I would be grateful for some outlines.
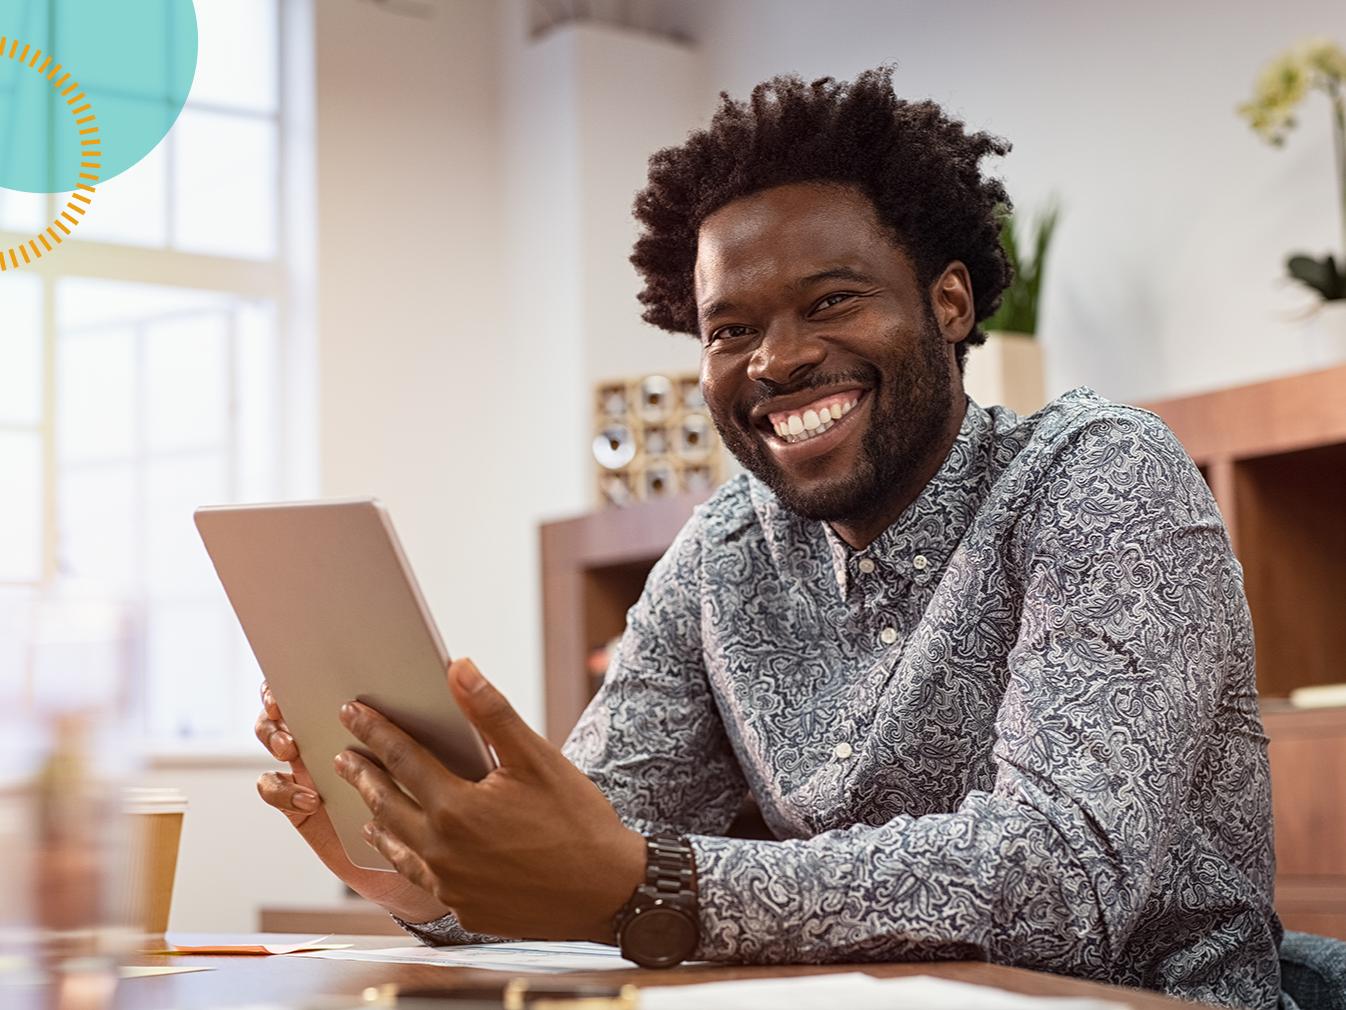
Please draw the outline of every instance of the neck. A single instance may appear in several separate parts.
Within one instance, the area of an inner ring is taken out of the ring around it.
[[[949,420],[941,436],[935,440],[921,465],[913,469],[910,478],[901,485],[897,493],[881,505],[879,509],[863,517],[829,523],[833,531],[853,549],[859,550],[869,545],[901,516],[922,491],[944,463],[960,431],[966,411],[967,400],[960,387],[956,408],[950,412]]]

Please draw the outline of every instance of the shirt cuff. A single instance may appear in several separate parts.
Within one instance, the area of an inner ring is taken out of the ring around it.
[[[450,914],[441,918],[420,924],[410,923],[394,915],[390,915],[394,922],[406,932],[427,946],[456,946],[470,944],[485,944],[506,942],[505,938],[470,932],[460,926],[454,915]]]
[[[688,836],[687,841],[693,851],[696,870],[699,940],[693,959],[709,961],[769,961],[770,943],[763,943],[764,937],[754,935],[754,927],[741,896],[744,889],[769,891],[785,885],[782,879],[772,880],[769,851],[754,851],[767,844],[778,848],[780,844],[711,836]],[[770,898],[766,893],[758,898]]]

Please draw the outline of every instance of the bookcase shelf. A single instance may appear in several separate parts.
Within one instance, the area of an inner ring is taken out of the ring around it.
[[[1206,476],[1228,527],[1236,554],[1244,568],[1246,591],[1254,625],[1259,692],[1266,698],[1283,697],[1297,687],[1346,681],[1346,473],[1346,365],[1203,394],[1143,404],[1165,419]]]
[[[709,496],[704,493],[686,493],[622,508],[613,508],[570,519],[542,524],[540,531],[543,588],[545,724],[547,737],[558,745],[564,740],[597,687],[586,666],[590,652],[623,632],[627,610],[636,602],[651,568],[660,558],[697,505]]]

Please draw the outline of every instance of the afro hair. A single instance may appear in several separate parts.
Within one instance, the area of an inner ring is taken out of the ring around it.
[[[981,176],[980,161],[988,155],[1005,155],[1011,145],[985,132],[969,133],[932,101],[910,102],[895,96],[892,65],[865,71],[850,83],[823,78],[807,84],[796,75],[782,75],[755,86],[748,102],[734,101],[725,91],[708,127],[691,133],[682,145],[659,150],[649,160],[648,185],[637,194],[633,212],[642,229],[630,259],[645,282],[639,297],[645,321],[671,332],[699,333],[693,279],[699,229],[706,216],[734,200],[777,185],[813,181],[853,185],[867,196],[898,245],[911,257],[922,285],[927,288],[951,261],[961,261],[970,272],[977,323],[994,313],[1012,272],[1000,242],[1000,224],[1012,204],[1001,181]],[[978,325],[956,348],[957,365],[962,370],[968,346],[984,343],[985,334]]]

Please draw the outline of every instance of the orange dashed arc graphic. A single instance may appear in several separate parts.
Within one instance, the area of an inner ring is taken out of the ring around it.
[[[40,50],[20,41],[0,35],[0,58],[14,60],[45,76],[57,92],[65,99],[81,139],[78,180],[66,206],[54,221],[32,239],[0,252],[0,273],[32,263],[64,242],[62,236],[70,236],[90,206],[96,189],[92,184],[100,179],[94,170],[101,170],[101,153],[99,132],[91,105],[69,72]]]

